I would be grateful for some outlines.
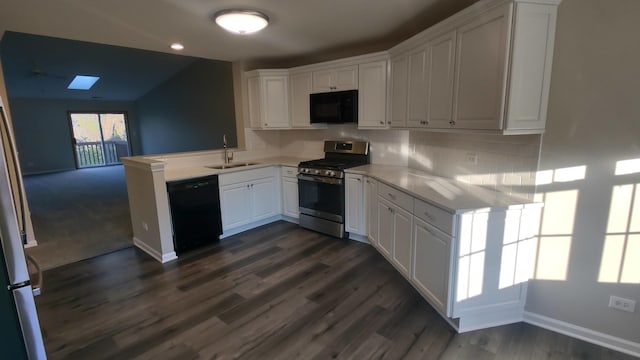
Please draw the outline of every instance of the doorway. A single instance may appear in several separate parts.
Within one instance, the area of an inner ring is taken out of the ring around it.
[[[76,166],[78,168],[96,167],[120,164],[120,158],[130,154],[127,129],[126,113],[122,112],[119,113],[115,112],[101,113],[97,112],[86,113],[70,112],[69,115]]]

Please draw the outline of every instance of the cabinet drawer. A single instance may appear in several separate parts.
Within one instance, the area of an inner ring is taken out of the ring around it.
[[[378,195],[388,200],[402,208],[410,212],[413,211],[413,197],[401,191],[395,189],[382,183],[378,183]]]
[[[286,166],[282,166],[281,169],[281,176],[284,177],[297,177],[298,170],[297,167]]]
[[[428,203],[421,200],[415,199],[413,215],[432,225],[450,235],[453,235],[453,219],[454,215]]]
[[[242,170],[220,174],[219,177],[219,185],[221,186],[243,182],[252,181],[258,179],[277,176],[273,166],[269,166],[261,168],[246,170]]]

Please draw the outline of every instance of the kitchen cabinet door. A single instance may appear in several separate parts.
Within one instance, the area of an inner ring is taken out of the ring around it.
[[[283,202],[283,211],[284,215],[294,218],[299,218],[299,208],[298,185],[297,178],[293,177],[283,177],[282,180]]]
[[[449,289],[450,270],[451,246],[452,241],[451,237],[438,230],[432,226],[418,218],[414,218],[413,237],[413,269],[411,278],[414,284],[420,291],[423,295],[427,297],[431,304],[439,309],[442,313],[447,314],[447,309]]]
[[[453,119],[449,125],[453,128],[498,130],[502,129],[507,75],[506,61],[508,56],[508,40],[511,21],[511,4],[506,4],[495,9],[489,11],[471,21],[457,30],[456,71],[456,78],[454,94],[454,108]]]
[[[310,121],[310,96],[312,89],[312,77],[310,71],[297,74],[293,74],[290,76],[291,120],[292,127],[297,128],[307,128],[311,126]]]
[[[358,89],[358,65],[348,66],[323,70],[313,71],[313,92],[316,93],[352,90]]]
[[[290,127],[289,109],[289,81],[288,70],[254,70],[247,73],[247,86],[250,124],[252,128],[260,128],[264,129],[275,128],[273,129]]]
[[[288,91],[288,78],[284,76],[270,76],[262,78],[263,94],[262,98],[263,120],[263,127],[268,128],[284,128],[289,127],[289,114]]]
[[[407,54],[403,54],[390,60],[391,69],[391,83],[390,122],[391,127],[406,127],[407,114],[408,68],[408,59]]]
[[[410,277],[412,246],[412,232],[413,216],[405,210],[395,206],[393,213],[394,218],[393,249],[393,260],[397,268],[408,278]]]
[[[252,216],[253,221],[261,220],[279,214],[279,193],[276,188],[276,183],[275,178],[263,178],[251,182],[251,194]]]
[[[406,122],[408,127],[419,127],[426,126],[427,110],[426,81],[427,55],[427,51],[426,47],[421,47],[410,52],[408,56],[408,84],[407,107],[407,118]]]
[[[361,235],[365,235],[364,220],[364,191],[363,176],[354,174],[346,174],[345,179],[345,196],[346,200],[345,207],[345,226],[347,232]]]
[[[247,182],[248,183],[242,183],[226,185],[220,187],[221,215],[222,215],[223,231],[249,223],[252,219],[251,194],[251,184]]]
[[[452,31],[429,42],[427,48],[427,69],[426,73],[427,109],[426,125],[430,128],[448,128],[452,119],[453,105],[453,98],[455,58],[455,50],[456,32]]]
[[[378,196],[378,220],[377,218],[378,234],[378,250],[390,259],[392,259],[394,230],[394,222],[393,205],[388,202],[382,197]]]
[[[386,127],[387,81],[387,61],[378,61],[359,65],[359,90],[358,99],[359,103],[358,128],[382,128]]]
[[[369,240],[372,245],[377,246],[378,231],[377,222],[378,212],[377,195],[377,182],[372,178],[367,177],[365,180],[365,196],[366,228],[366,232]]]

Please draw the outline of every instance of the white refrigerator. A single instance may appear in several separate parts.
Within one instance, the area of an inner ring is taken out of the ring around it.
[[[18,164],[17,154],[12,143],[13,139],[1,98],[0,99],[0,119],[2,123],[2,138],[9,141],[8,147],[6,141],[0,141],[0,187],[0,238],[1,242],[0,255],[0,313],[0,357],[10,359],[46,359],[46,355],[27,266],[18,218],[18,212],[24,212],[24,207],[15,207],[13,189],[23,189],[21,184],[12,184],[8,164]],[[18,175],[17,182],[21,180]]]

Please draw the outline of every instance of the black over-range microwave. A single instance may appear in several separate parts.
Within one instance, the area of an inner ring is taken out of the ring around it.
[[[310,119],[311,123],[349,123],[358,121],[358,90],[349,90],[347,91],[342,91],[323,93],[318,93],[310,94]]]

